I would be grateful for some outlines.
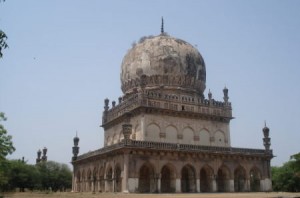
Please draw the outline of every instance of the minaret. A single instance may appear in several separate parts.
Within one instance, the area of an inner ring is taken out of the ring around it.
[[[162,16],[162,20],[160,21],[162,21],[161,26],[161,35],[165,34],[164,33],[164,20]]]
[[[263,129],[262,128],[263,134],[264,136],[263,141],[265,148],[266,152],[269,152],[270,151],[271,139],[270,137],[269,139],[269,133],[270,129],[266,126],[266,122],[265,121],[265,125]]]
[[[107,113],[109,109],[109,100],[107,97],[104,101],[104,110],[102,120],[103,125],[105,122],[106,124],[107,118]]]
[[[45,162],[47,161],[47,148],[45,147],[44,146],[43,151],[42,161]]]
[[[226,86],[225,86],[223,90],[224,97],[223,97],[225,104],[228,104],[229,99],[228,94],[228,90]]]
[[[78,147],[79,141],[80,139],[78,137],[76,132],[76,137],[73,138],[74,145],[72,149],[73,153],[72,161],[75,161],[77,158],[79,151],[79,145]]]
[[[213,102],[212,95],[211,91],[209,89],[208,97],[210,106],[211,105],[212,105]]]
[[[42,153],[40,149],[37,151],[37,155],[36,164],[38,164],[41,160],[41,153]]]

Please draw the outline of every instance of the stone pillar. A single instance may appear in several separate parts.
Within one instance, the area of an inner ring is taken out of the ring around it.
[[[200,185],[200,179],[198,179],[200,178],[196,179],[196,189],[198,193],[201,192]]]
[[[265,178],[263,184],[264,184],[263,187],[264,185],[263,191],[266,192],[272,191],[272,183],[271,179],[267,178]]]
[[[112,174],[112,192],[115,192],[116,185],[115,184],[115,172],[113,169]],[[115,167],[114,168],[115,170]]]
[[[124,193],[128,193],[129,192],[128,189],[128,182],[129,166],[128,168],[129,164],[129,156],[128,152],[125,152],[124,155],[124,161],[123,176],[122,185],[122,189]]]
[[[139,179],[137,178],[128,178],[128,185],[127,183],[128,187],[128,191],[131,192],[138,192],[136,191],[138,188]]]
[[[217,192],[217,185],[215,177],[213,177],[212,182],[212,192]]]
[[[181,179],[180,178],[176,178],[176,193],[181,193]]]
[[[248,177],[245,181],[245,191],[248,192],[250,191],[250,180]]]
[[[161,191],[161,179],[159,176],[157,179],[157,188],[159,194]]]
[[[76,171],[74,171],[72,175],[72,192],[76,192],[76,188],[75,190],[76,186],[76,180],[74,172]]]
[[[229,192],[234,192],[234,181],[235,180],[231,179],[229,181]]]
[[[104,192],[108,192],[109,189],[108,189],[108,181],[107,181],[107,178],[105,178],[105,182],[104,182],[105,185],[104,185]],[[105,176],[106,177],[106,176]]]

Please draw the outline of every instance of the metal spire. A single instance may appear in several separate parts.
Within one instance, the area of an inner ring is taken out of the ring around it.
[[[267,126],[266,123],[266,119],[264,122],[265,128]]]
[[[164,34],[164,21],[162,16],[161,30],[161,34]]]

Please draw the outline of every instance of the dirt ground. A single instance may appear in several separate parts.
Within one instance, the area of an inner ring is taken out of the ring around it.
[[[28,192],[23,193],[9,193],[4,195],[5,198],[64,198],[120,198],[230,198],[232,197],[237,198],[241,197],[242,198],[300,198],[300,193],[278,193],[274,192],[270,193],[210,193],[188,194],[133,194],[111,193],[98,193],[94,194],[90,193],[73,193],[69,192],[63,193],[43,193],[33,192],[35,193]]]

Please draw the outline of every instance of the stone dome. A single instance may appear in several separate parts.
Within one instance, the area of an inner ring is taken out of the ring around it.
[[[127,53],[123,59],[121,67],[121,78],[122,90],[124,94],[128,94],[140,87],[144,87],[150,89],[161,87],[164,87],[165,89],[178,90],[178,89],[203,95],[205,89],[206,75],[205,63],[201,55],[197,49],[185,41],[163,34],[160,35],[156,36],[143,37],[138,44],[134,45]]]

